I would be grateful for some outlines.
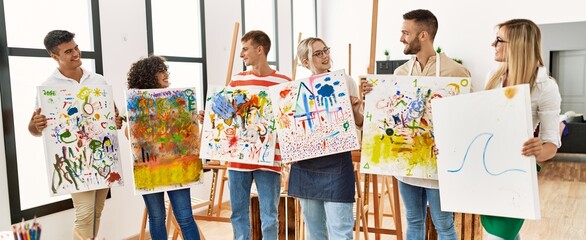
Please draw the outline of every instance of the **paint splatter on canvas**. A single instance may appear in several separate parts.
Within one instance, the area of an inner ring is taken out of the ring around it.
[[[283,162],[291,162],[359,149],[359,143],[350,101],[347,83],[348,79],[343,69],[325,74],[313,76],[309,78],[298,80],[269,87],[271,97],[275,103],[273,108],[276,116],[280,150]]]
[[[521,150],[524,142],[533,136],[529,84],[515,86],[474,93],[432,101],[436,144],[439,150],[438,161],[438,175],[442,210],[449,211],[528,219],[540,219],[540,211],[536,164],[535,158],[523,156]]]
[[[374,85],[374,90],[366,96],[365,103],[361,161],[361,173],[368,173],[432,179],[437,179],[437,169],[436,156],[434,150],[434,135],[430,100],[438,98],[442,98],[470,92],[470,78],[434,77],[408,76],[378,75],[368,75],[366,79]]]
[[[43,131],[43,137],[50,191],[53,196],[106,188],[113,186],[122,186],[124,182],[122,176],[122,167],[119,158],[119,144],[115,120],[115,109],[111,86],[52,87],[41,86],[37,88],[39,101],[42,112],[47,118],[47,126]]]
[[[133,164],[133,171],[135,194],[144,194],[178,189],[187,187],[197,184],[203,183],[203,170],[202,162],[199,158],[199,128],[197,118],[195,88],[181,88],[167,89],[148,89],[144,90],[134,89],[126,91],[126,98],[129,129],[129,137],[131,144],[131,153]]]
[[[272,102],[265,87],[249,87],[227,88],[216,86],[211,86],[208,91],[202,135],[202,150],[200,154],[201,158],[254,164],[273,165],[274,161],[276,137],[275,122],[273,115]]]

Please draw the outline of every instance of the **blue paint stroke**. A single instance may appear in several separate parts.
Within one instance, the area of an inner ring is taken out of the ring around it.
[[[526,173],[526,171],[521,169],[507,169],[499,173],[494,173],[489,170],[486,164],[486,150],[489,143],[493,137],[495,135],[492,133],[480,133],[472,140],[467,149],[465,154],[461,165],[458,169],[449,170],[447,171],[453,173],[458,172],[462,169],[467,158],[468,153],[472,145],[480,136],[484,135],[488,135],[489,137],[486,141],[483,151],[482,155],[483,163],[484,168],[487,173],[493,176],[497,176],[505,173],[514,171]]]
[[[329,107],[330,104],[328,100],[330,99],[328,98],[324,98],[324,101],[326,113],[328,120],[328,122],[331,122],[331,118],[330,114]]]
[[[309,128],[312,129],[313,129],[313,125],[311,119],[311,114],[308,102],[307,94],[304,92],[302,95],[303,106],[305,111],[305,115],[307,116],[307,120]]]
[[[237,93],[233,95],[233,98],[236,103],[236,105],[240,105],[243,104],[247,102],[246,95],[247,94],[244,94],[240,92],[241,93]]]
[[[265,143],[264,152],[261,156],[260,162],[268,162],[271,160],[267,159],[267,158],[269,154],[269,146],[270,145],[266,144]]]
[[[234,107],[233,107],[225,96],[221,94],[217,94],[213,97],[212,102],[212,111],[216,114],[222,119],[229,119],[233,117],[235,113]]]
[[[337,131],[329,135],[324,137],[323,139],[326,139],[331,138],[339,134],[340,132],[341,131]]]
[[[334,87],[332,85],[326,84],[325,85],[318,89],[317,93],[322,96],[325,97],[335,96],[334,95]]]
[[[70,116],[75,114],[79,112],[78,111],[77,107],[73,107],[67,110],[69,111],[67,112]]]

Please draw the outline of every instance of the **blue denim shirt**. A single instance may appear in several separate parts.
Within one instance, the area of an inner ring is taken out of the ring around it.
[[[302,161],[292,164],[289,179],[289,196],[317,200],[336,202],[354,202],[355,198],[355,184],[354,169],[351,157],[351,152],[337,153],[339,154],[330,155]]]

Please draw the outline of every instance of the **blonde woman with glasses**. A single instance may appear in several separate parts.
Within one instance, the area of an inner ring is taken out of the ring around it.
[[[302,207],[303,215],[307,227],[306,238],[310,240],[334,239],[338,240],[347,239],[352,239],[354,221],[352,212],[355,192],[355,181],[351,153],[351,151],[300,161],[292,164],[289,181],[289,195],[298,198]],[[316,38],[306,38],[299,43],[297,51],[301,64],[315,75],[326,73],[330,71],[331,66],[330,49],[322,39]],[[358,96],[358,92],[356,84],[349,76],[346,80],[350,97],[355,122],[358,127],[362,125],[363,117],[361,110],[361,101]]]
[[[539,27],[532,20],[522,19],[512,19],[497,25],[498,30],[496,38],[492,44],[495,49],[495,61],[500,62],[500,67],[494,72],[489,74],[486,86],[486,90],[523,84],[529,84],[531,91],[531,104],[533,128],[536,129],[539,123],[539,136],[527,140],[520,148],[524,156],[534,156],[538,162],[544,162],[554,157],[560,145],[559,122],[561,99],[557,83],[548,73],[544,65],[541,54],[541,35]],[[525,220],[511,218],[491,216],[481,216],[481,221],[485,231],[483,239],[520,239],[518,234]]]

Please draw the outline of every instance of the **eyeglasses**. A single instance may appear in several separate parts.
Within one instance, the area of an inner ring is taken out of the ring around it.
[[[330,51],[330,47],[324,47],[323,50],[318,50],[313,53],[312,56],[316,57],[323,58],[325,54],[329,55]]]
[[[492,44],[493,45],[496,47],[498,44],[499,43],[508,43],[508,41],[505,41],[501,38],[497,36],[495,40]]]

